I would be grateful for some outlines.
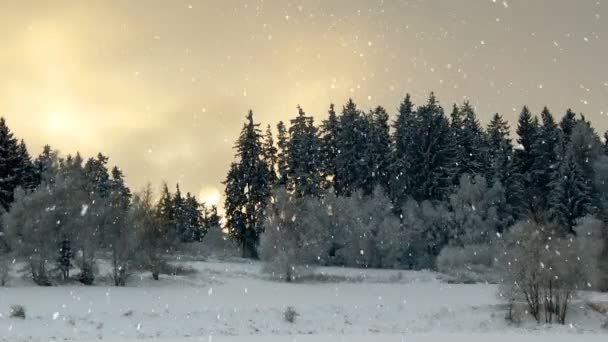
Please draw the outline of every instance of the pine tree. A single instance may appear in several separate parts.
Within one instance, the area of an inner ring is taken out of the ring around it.
[[[156,211],[158,216],[171,225],[174,221],[176,216],[175,211],[175,206],[173,202],[173,197],[169,190],[167,183],[163,183],[161,192],[161,196],[159,201],[156,206]]]
[[[113,206],[121,208],[125,210],[128,208],[132,195],[130,190],[125,182],[124,175],[121,169],[116,166],[111,171],[112,177],[110,181],[110,189],[111,195],[116,199]]]
[[[277,172],[278,157],[277,155],[278,151],[274,144],[274,140],[272,135],[272,131],[270,125],[268,125],[265,136],[264,135],[263,145],[264,159],[269,168],[270,182],[272,185],[276,184],[278,179]]]
[[[368,168],[369,172],[366,176],[363,185],[364,194],[371,195],[376,187],[380,186],[384,189],[388,189],[389,172],[388,170],[389,166],[390,150],[391,146],[388,120],[389,116],[383,107],[379,106],[369,113],[367,117],[369,130],[367,153]]]
[[[560,145],[560,131],[550,111],[545,107],[541,113],[542,125],[539,127],[536,138],[531,146],[532,150],[533,159],[530,172],[531,172],[532,187],[536,210],[538,212],[544,211],[547,207],[547,195],[550,191],[550,183],[552,178],[558,167],[558,149]]]
[[[177,184],[175,193],[172,200],[174,218],[173,218],[172,222],[175,229],[175,233],[181,242],[193,242],[193,232],[190,231],[189,228],[185,199],[183,198],[179,184]]]
[[[277,158],[277,162],[278,178],[276,184],[282,186],[286,186],[288,181],[288,173],[289,171],[287,159],[288,157],[287,153],[289,139],[286,127],[281,120],[277,125],[277,133],[278,131],[277,139],[278,139],[277,143],[278,149]]]
[[[264,211],[270,196],[270,186],[268,170],[268,166],[263,159],[260,129],[253,119],[253,112],[249,111],[246,122],[235,145],[237,161],[232,164],[226,179],[224,183],[226,187],[225,192],[225,210],[227,227],[232,238],[239,242],[242,246],[243,256],[257,258],[257,247],[259,240],[259,235],[263,230],[263,223]]]
[[[467,100],[459,109],[455,105],[451,117],[450,128],[452,132],[452,139],[453,149],[455,150],[453,184],[457,185],[460,179],[463,174],[476,175],[486,175],[489,169],[488,150],[485,133],[482,128],[477,118],[473,108]]]
[[[523,195],[523,190],[519,181],[516,177],[513,160],[513,150],[512,141],[510,137],[510,128],[508,122],[502,118],[501,114],[495,113],[487,128],[488,144],[489,172],[486,177],[490,186],[498,182],[505,188],[505,205],[498,209],[503,223],[503,228],[513,223],[517,215],[514,209],[518,207]]]
[[[37,178],[36,169],[32,160],[31,156],[28,151],[24,141],[22,139],[18,147],[18,157],[20,166],[17,172],[18,172],[19,178],[18,182],[19,186],[26,190],[30,191],[34,189],[37,185]]]
[[[560,123],[560,127],[564,136],[564,142],[567,144],[572,133],[577,121],[576,118],[576,114],[570,109],[568,109],[562,119]]]
[[[17,140],[13,135],[6,123],[5,118],[0,118],[0,205],[4,210],[8,210],[14,198],[14,191],[20,184],[21,176],[20,171],[23,167]]]
[[[564,233],[574,233],[573,229],[578,219],[594,212],[592,189],[574,155],[574,150],[569,148],[563,161],[551,185],[551,190],[549,200],[549,218],[556,223],[565,228]]]
[[[320,164],[322,184],[322,189],[327,190],[333,187],[336,175],[336,160],[338,152],[338,145],[337,141],[339,133],[339,122],[334,108],[334,104],[331,104],[328,112],[328,118],[322,122],[319,130],[320,138]]]
[[[604,154],[608,156],[608,129],[604,134]]]
[[[96,158],[89,158],[84,167],[84,171],[87,179],[87,190],[103,198],[107,198],[111,190],[111,181],[107,167],[108,157],[104,156],[103,154],[99,153]]]
[[[189,241],[200,242],[205,235],[207,230],[203,223],[203,212],[201,212],[201,207],[205,211],[204,205],[200,204],[196,198],[196,197],[187,192],[184,205],[185,209],[185,215],[187,228],[186,231],[190,234],[187,239]]]
[[[404,100],[400,105],[396,120],[393,124],[392,145],[393,145],[390,158],[390,167],[389,165],[390,178],[388,182],[389,186],[389,194],[395,206],[399,208],[404,204],[411,189],[411,180],[410,169],[412,168],[413,156],[415,148],[413,139],[415,131],[415,118],[414,107],[409,94],[407,94]]]
[[[499,181],[504,184],[507,179],[510,178],[512,169],[513,150],[512,141],[509,136],[510,128],[508,122],[504,120],[500,114],[496,113],[490,122],[487,129],[488,139],[488,151],[490,163],[490,171],[487,178],[491,183],[494,181]]]
[[[357,190],[362,188],[365,176],[369,174],[368,165],[366,158],[367,154],[367,122],[358,109],[352,99],[349,99],[343,110],[339,120],[340,127],[337,141],[338,151],[336,158],[336,165],[335,190],[338,195],[348,196]]]
[[[413,198],[420,201],[425,200],[442,200],[448,197],[451,187],[451,178],[453,174],[453,146],[450,140],[450,131],[449,122],[444,114],[443,109],[438,103],[433,93],[431,93],[427,104],[418,108],[413,140],[414,151],[410,169],[408,173],[412,177],[411,194]]]
[[[519,137],[517,141],[519,146],[514,153],[514,160],[515,176],[519,182],[522,189],[526,189],[528,196],[514,209],[522,216],[532,214],[540,214],[535,212],[535,204],[538,194],[532,193],[531,191],[533,183],[532,176],[533,165],[535,156],[532,150],[538,136],[539,126],[537,117],[533,117],[528,109],[525,105],[520,114],[518,122],[517,133]]]
[[[291,120],[291,125],[289,129],[289,140],[287,150],[288,182],[288,189],[300,197],[305,196],[315,196],[319,194],[321,186],[319,158],[319,143],[317,137],[317,130],[314,125],[313,118],[305,115],[305,112],[298,105],[298,116]]]
[[[44,181],[51,183],[53,183],[53,179],[57,173],[58,165],[58,158],[57,154],[49,145],[45,145],[42,153],[38,156],[34,162],[35,172],[36,170],[36,183],[38,184]]]

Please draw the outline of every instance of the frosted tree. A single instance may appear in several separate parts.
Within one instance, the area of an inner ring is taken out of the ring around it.
[[[162,213],[163,206],[160,202],[155,205],[153,198],[153,192],[151,186],[147,185],[142,191],[134,196],[130,220],[132,225],[135,230],[138,242],[138,258],[140,267],[151,272],[154,280],[159,280],[159,276],[166,265],[166,255],[174,249],[176,238],[171,222]]]
[[[329,239],[328,232],[322,224],[315,221],[323,211],[323,207],[319,199],[311,197],[292,197],[283,189],[279,188],[274,192],[265,222],[265,229],[260,242],[260,258],[266,262],[264,271],[281,280],[291,282],[306,275],[312,271],[313,267],[325,259],[329,248]]]
[[[497,257],[497,264],[501,273],[499,291],[499,296],[510,302],[524,301],[527,305],[529,312],[539,324],[543,318],[546,323],[558,322],[565,325],[567,312],[571,301],[577,290],[583,285],[584,276],[575,238],[569,235],[554,234],[555,230],[550,226],[540,225],[533,222],[520,222],[511,227],[501,242],[501,250]]]
[[[105,227],[105,233],[106,240],[104,244],[109,247],[111,259],[112,273],[112,278],[116,286],[125,286],[127,279],[131,273],[134,265],[135,252],[137,245],[135,232],[129,220],[129,213],[131,197],[131,193],[124,180],[124,176],[122,172],[117,166],[112,169],[112,178],[110,182],[110,193],[102,209],[102,215]]]
[[[499,208],[505,205],[505,199],[504,190],[499,182],[490,187],[483,176],[478,176],[472,177],[467,175],[463,175],[460,180],[459,186],[456,192],[450,196],[449,202],[452,213],[452,228],[450,241],[454,244],[462,246],[471,245],[487,244],[501,232],[502,223],[499,214]]]
[[[15,191],[15,201],[9,213],[4,215],[3,220],[7,241],[18,257],[27,261],[28,271],[31,275],[34,282],[41,286],[51,286],[51,280],[50,272],[54,267],[53,263],[55,259],[60,240],[55,231],[60,214],[52,206],[50,198],[52,195],[51,188],[46,191],[42,190],[28,195],[22,190]],[[47,184],[40,184],[41,189],[47,188]]]
[[[581,264],[587,283],[587,287],[604,291],[608,288],[608,257],[608,237],[606,233],[607,227],[605,223],[593,216],[585,216],[577,221],[576,225],[573,229],[577,237],[577,255],[581,260]]]
[[[382,268],[390,268],[398,266],[404,249],[402,244],[403,236],[398,218],[393,214],[391,201],[384,193],[381,187],[377,187],[371,196],[364,195],[360,192],[355,193],[350,197],[338,202],[344,207],[336,209],[336,215],[342,215],[338,236],[343,246],[338,250],[337,255],[348,266]]]
[[[412,199],[409,199],[402,210],[402,222],[405,236],[404,241],[406,247],[405,260],[405,266],[411,269],[433,268],[435,265],[435,259],[443,248],[449,241],[450,233],[449,228],[452,222],[452,215],[448,209],[446,204],[442,202],[433,203],[429,201],[424,201],[420,203]]]

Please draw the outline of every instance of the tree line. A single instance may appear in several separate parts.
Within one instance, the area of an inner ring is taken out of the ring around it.
[[[601,138],[587,118],[569,109],[559,120],[545,106],[538,117],[524,106],[519,116],[513,140],[509,123],[499,114],[494,114],[486,127],[482,126],[472,105],[468,102],[453,105],[447,114],[432,92],[426,102],[416,107],[408,94],[402,102],[393,121],[382,106],[363,112],[351,99],[339,110],[332,104],[325,119],[318,125],[298,106],[296,116],[287,123],[278,122],[275,137],[270,126],[263,133],[250,110],[234,148],[237,153],[224,182],[226,227],[231,237],[240,243],[244,256],[267,260],[267,272],[280,279],[291,281],[307,276],[315,265],[419,269],[438,269],[459,278],[499,282],[503,298],[526,298],[536,319],[565,322],[565,309],[575,290],[587,287],[608,289],[608,228],[608,132]],[[541,316],[541,307],[548,311]]]
[[[156,280],[167,267],[166,258],[174,249],[177,243],[201,241],[210,227],[220,227],[220,218],[216,206],[208,207],[191,194],[182,195],[178,184],[173,194],[164,183],[158,201],[150,185],[134,195],[127,185],[122,170],[116,166],[108,170],[108,158],[101,153],[85,161],[79,153],[64,157],[47,145],[36,159],[32,158],[23,141],[18,142],[2,117],[0,125],[0,209],[3,213],[0,233],[0,278],[5,282],[10,261],[15,257],[26,262],[26,270],[38,285],[51,285],[54,280],[67,281],[71,279],[70,270],[78,269],[77,279],[85,284],[92,284],[98,272],[98,260],[107,256],[111,264],[111,276],[116,286],[124,286],[129,275],[136,269],[150,270]]]

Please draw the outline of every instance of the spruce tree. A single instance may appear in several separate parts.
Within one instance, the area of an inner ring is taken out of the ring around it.
[[[321,187],[319,148],[319,144],[317,136],[317,131],[312,117],[306,115],[302,108],[298,106],[298,116],[291,120],[291,125],[289,129],[289,138],[287,150],[288,181],[287,188],[298,196],[315,196],[319,194]]]
[[[336,158],[336,166],[335,189],[337,195],[349,196],[357,190],[362,188],[365,176],[369,173],[368,164],[366,159],[367,155],[367,121],[358,109],[352,99],[349,99],[343,110],[339,120],[340,127],[337,141],[338,151]]]
[[[415,119],[414,106],[408,93],[399,108],[396,120],[393,124],[392,145],[389,170],[390,174],[389,185],[389,194],[395,206],[399,208],[404,205],[411,188],[411,182],[412,176],[409,172],[413,165],[415,146],[414,147]]]
[[[486,177],[489,185],[493,185],[498,181],[505,190],[505,205],[498,209],[503,224],[501,228],[512,224],[517,215],[515,209],[521,201],[523,194],[523,190],[520,183],[516,177],[513,160],[513,148],[512,141],[510,137],[510,128],[508,122],[497,112],[487,126],[488,146],[489,170]]]
[[[262,146],[262,137],[258,126],[253,119],[253,112],[249,111],[246,122],[235,145],[237,161],[232,164],[226,179],[224,183],[226,187],[225,192],[225,210],[227,227],[232,238],[241,244],[243,256],[257,258],[257,247],[259,240],[259,235],[263,230],[264,211],[270,197],[270,186],[268,166],[263,159]]]
[[[570,146],[551,184],[551,190],[549,198],[549,219],[564,228],[564,233],[574,233],[573,229],[576,224],[577,220],[589,214],[594,213],[593,196],[591,186],[579,164],[578,164],[574,155],[574,151]]]
[[[576,115],[571,109],[567,109],[566,113],[565,114],[560,122],[560,127],[562,131],[564,138],[564,142],[566,143],[571,139],[569,139],[572,133],[577,121],[576,119]]]
[[[451,178],[453,174],[453,145],[450,139],[450,129],[449,122],[444,114],[443,109],[436,100],[435,95],[431,93],[427,104],[416,109],[417,116],[413,140],[414,151],[410,169],[408,173],[412,177],[411,194],[413,198],[419,201],[426,200],[445,200],[450,192],[452,182]]]
[[[542,124],[538,129],[536,138],[532,146],[532,151],[533,159],[531,167],[531,184],[537,213],[543,211],[547,208],[547,195],[550,191],[550,182],[558,168],[558,149],[560,145],[560,131],[550,112],[546,106],[541,113]]]
[[[604,134],[604,154],[608,156],[608,129]]]
[[[105,199],[109,194],[111,190],[111,182],[109,173],[107,168],[108,158],[99,152],[96,158],[89,158],[84,167],[84,171],[87,179],[87,190]]]
[[[264,159],[269,168],[270,182],[273,185],[277,183],[278,178],[277,173],[277,169],[278,157],[277,155],[278,151],[274,144],[274,141],[272,133],[271,127],[272,126],[268,125],[266,131],[263,142],[263,147]]]
[[[37,185],[37,176],[36,169],[32,160],[31,156],[28,151],[24,141],[21,139],[18,149],[19,168],[17,172],[19,176],[18,182],[19,186],[26,190],[30,191],[34,189]]]
[[[390,148],[391,148],[388,118],[388,114],[383,107],[378,106],[372,111],[367,116],[369,131],[368,135],[367,154],[366,160],[368,161],[368,172],[363,183],[363,192],[367,195],[371,195],[377,186],[381,186],[384,190],[388,189]]]
[[[277,154],[277,164],[278,178],[275,184],[282,186],[286,186],[288,181],[288,164],[287,160],[288,156],[287,152],[289,139],[288,133],[284,124],[281,120],[277,125],[277,133],[278,131],[277,140],[278,151]]]
[[[338,152],[338,145],[337,141],[339,133],[339,121],[335,111],[334,104],[330,104],[330,107],[328,111],[328,118],[323,121],[319,129],[320,143],[320,164],[322,184],[322,189],[327,190],[333,187],[336,175],[336,160]]]
[[[457,185],[462,175],[464,174],[485,176],[489,169],[489,163],[488,150],[486,136],[477,118],[473,108],[467,100],[459,109],[455,105],[451,117],[450,128],[452,132],[452,143],[455,151],[454,166],[453,184]]]
[[[36,175],[36,183],[39,184],[43,181],[50,183],[53,183],[53,179],[58,171],[58,158],[57,153],[49,145],[45,145],[42,152],[36,159],[34,162],[34,164]]]
[[[6,123],[5,118],[0,118],[0,206],[7,212],[14,197],[14,191],[19,186],[22,176],[20,172],[23,168],[17,140],[13,135]]]
[[[173,224],[175,228],[175,233],[181,242],[192,242],[194,236],[192,231],[190,231],[189,221],[187,216],[186,199],[182,196],[181,191],[179,184],[177,184],[175,193],[172,200],[173,210],[174,215]]]
[[[175,212],[175,206],[173,202],[173,196],[170,192],[166,181],[162,186],[161,195],[160,199],[156,206],[156,212],[159,217],[165,222],[172,225],[176,217]]]
[[[535,204],[538,194],[531,192],[533,183],[532,176],[532,171],[535,157],[532,149],[538,136],[539,126],[537,117],[533,117],[528,108],[524,106],[518,120],[518,124],[517,131],[518,137],[517,141],[519,146],[514,153],[514,158],[515,178],[519,181],[521,189],[526,189],[528,195],[519,203],[515,209],[520,216],[541,214],[535,212]]]

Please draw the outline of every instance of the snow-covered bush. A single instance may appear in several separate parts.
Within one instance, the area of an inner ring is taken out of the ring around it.
[[[286,322],[291,323],[293,324],[299,315],[295,309],[296,308],[294,308],[290,306],[288,307],[287,307],[284,313],[284,318]]]
[[[199,247],[203,255],[209,256],[217,258],[236,257],[242,254],[237,245],[233,241],[229,240],[227,235],[222,231],[222,227],[218,225],[214,225],[209,228],[202,240],[200,247]]]
[[[392,268],[397,267],[403,253],[403,234],[399,220],[393,213],[391,200],[379,188],[370,196],[364,196],[358,192],[349,197],[341,198],[336,202],[332,212],[333,219],[338,221],[339,230],[335,233],[341,247],[337,250],[336,255],[347,266],[353,267]]]
[[[414,200],[408,200],[402,210],[402,218],[405,238],[404,240],[406,251],[404,262],[406,267],[412,269],[432,269],[435,265],[435,259],[440,252],[449,240],[449,228],[451,224],[451,216],[447,206],[443,203],[434,204],[429,201],[424,201],[420,204]]]
[[[20,305],[12,305],[10,309],[10,318],[25,319],[26,317],[26,311],[24,306]]]
[[[450,243],[458,246],[486,244],[495,238],[501,226],[501,220],[499,216],[499,208],[505,205],[505,201],[504,190],[500,183],[496,183],[491,187],[489,187],[485,178],[481,176],[472,177],[466,174],[461,177],[459,185],[455,193],[450,196],[449,201],[451,216]]]
[[[493,264],[495,255],[494,246],[489,244],[480,244],[476,245],[465,245],[464,247],[456,246],[448,246],[444,247],[437,258],[437,270],[453,277],[456,282],[466,283],[475,282],[485,282],[494,280]]]
[[[3,220],[7,241],[16,255],[27,261],[28,269],[35,283],[42,286],[51,286],[49,273],[52,267],[52,262],[57,256],[57,250],[59,242],[55,229],[59,220],[59,214],[52,205],[52,192],[47,190],[47,185],[43,184],[38,191],[28,195],[23,191],[18,189],[15,194],[15,200],[9,213],[4,215]]]
[[[574,228],[577,235],[578,253],[588,287],[600,290],[604,290],[608,288],[608,260],[604,257],[608,252],[606,249],[606,235],[605,237],[606,225],[602,221],[592,216],[588,216],[579,220]]]
[[[264,226],[265,230],[260,239],[259,254],[262,260],[266,262],[263,271],[279,279],[289,282],[299,279],[311,272],[314,266],[326,259],[330,244],[329,233],[324,225],[320,224],[316,219],[323,216],[324,207],[319,199],[311,197],[297,198],[292,197],[281,187],[274,192],[271,203],[267,209],[267,215]]]
[[[574,236],[562,236],[554,234],[556,228],[531,222],[520,222],[513,226],[500,242],[501,249],[497,256],[500,273],[499,296],[510,303],[523,301],[527,304],[529,312],[539,323],[544,316],[546,324],[555,321],[565,325],[567,311],[571,300],[580,286],[584,277]]]

